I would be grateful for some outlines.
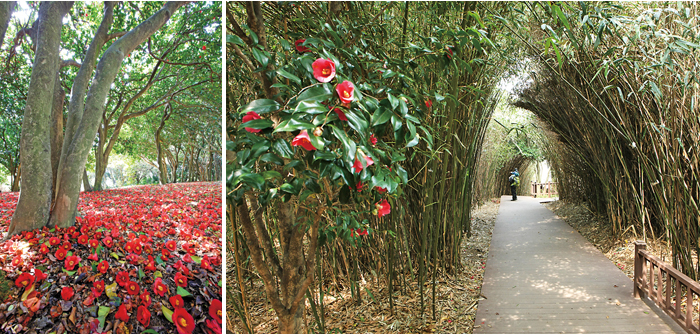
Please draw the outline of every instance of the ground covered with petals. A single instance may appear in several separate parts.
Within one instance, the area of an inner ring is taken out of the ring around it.
[[[159,186],[142,186],[97,192],[80,193],[79,216],[74,227],[61,229],[48,227],[14,236],[9,240],[0,242],[0,318],[0,333],[110,333],[117,334],[140,333],[221,333],[222,272],[221,267],[221,183],[190,183]],[[6,234],[19,194],[15,193],[0,193],[0,231]]]

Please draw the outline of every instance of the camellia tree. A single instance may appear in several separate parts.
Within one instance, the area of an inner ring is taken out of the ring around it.
[[[227,188],[246,239],[252,261],[264,282],[266,294],[279,318],[279,333],[298,333],[301,329],[302,302],[309,286],[313,282],[316,251],[323,243],[339,238],[351,244],[358,244],[358,236],[374,233],[368,224],[371,217],[381,218],[391,214],[392,204],[402,192],[400,187],[408,182],[408,174],[401,164],[405,161],[407,149],[418,144],[421,138],[416,129],[421,123],[422,98],[408,89],[404,92],[391,88],[379,59],[349,53],[341,49],[342,40],[337,34],[335,42],[321,37],[300,38],[293,44],[284,40],[267,41],[260,26],[254,31],[247,26],[239,27],[234,19],[235,35],[229,35],[228,41],[254,73],[260,73],[265,98],[252,100],[235,112],[228,143]],[[265,220],[263,213],[268,210],[275,212],[278,242],[271,238],[266,225],[274,223]],[[275,55],[277,63],[273,65],[273,57],[266,49],[266,43],[280,43],[283,50]],[[242,51],[249,48],[255,63]]]
[[[20,142],[20,161],[22,168],[22,191],[7,236],[26,230],[31,230],[50,224],[64,227],[72,225],[75,219],[82,174],[98,128],[101,122],[107,96],[125,58],[132,51],[151,36],[170,19],[175,11],[185,4],[184,2],[169,2],[130,31],[110,33],[114,19],[114,8],[117,3],[109,2],[104,3],[103,17],[82,60],[82,64],[73,81],[60,156],[56,173],[55,192],[52,191],[53,171],[46,166],[51,166],[51,151],[57,151],[57,147],[52,147],[51,130],[52,110],[55,92],[61,87],[56,84],[56,75],[61,65],[59,50],[63,18],[72,7],[73,2],[46,2],[40,4],[35,35],[36,47],[34,63],[25,111]],[[111,39],[117,39],[104,50],[103,49]]]

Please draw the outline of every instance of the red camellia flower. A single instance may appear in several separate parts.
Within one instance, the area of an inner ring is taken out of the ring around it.
[[[340,100],[344,103],[351,103],[354,97],[354,86],[351,82],[346,80],[336,86],[336,90],[338,94]]]
[[[73,297],[74,293],[74,291],[72,287],[63,287],[61,292],[61,296],[63,300],[67,301],[69,300]]]
[[[449,59],[451,59],[451,57],[453,54],[453,53],[452,49],[448,46],[444,47],[446,48],[448,53],[446,54]]]
[[[130,280],[128,272],[124,271],[121,271],[117,273],[116,280],[119,285],[119,286],[124,287]]]
[[[126,252],[131,253],[133,252],[133,248],[134,246],[132,242],[128,242],[124,247],[124,249]]]
[[[64,241],[61,246],[61,248],[65,249],[67,251],[72,249],[72,244],[68,241]]]
[[[133,281],[130,281],[126,283],[126,288],[127,292],[131,295],[135,295],[139,294],[140,290],[139,284]]]
[[[375,205],[377,209],[377,216],[381,218],[382,217],[390,213],[390,205],[386,199],[385,199],[380,202],[375,204]]]
[[[73,270],[76,265],[80,262],[81,258],[77,256],[73,255],[72,256],[68,256],[65,260],[65,268],[70,271]]]
[[[151,305],[152,301],[152,300],[149,293],[146,291],[144,291],[140,296],[140,298],[141,304],[147,307]]]
[[[99,241],[95,239],[90,239],[88,243],[91,248],[97,248],[99,245]]]
[[[295,42],[295,47],[298,52],[303,53],[309,52],[311,50],[307,47],[302,45],[306,40],[304,39],[300,39]]]
[[[88,259],[93,261],[97,261],[98,260],[98,256],[96,252],[88,256]]]
[[[210,262],[209,258],[205,255],[202,259],[200,264],[202,269],[207,270],[211,270],[213,269]]]
[[[334,111],[338,116],[338,118],[342,121],[348,121],[348,120],[345,114],[341,109],[337,108],[335,108]]]
[[[375,163],[374,162],[373,159],[368,156],[364,156],[365,160],[365,165],[363,166],[364,165],[360,162],[359,158],[356,158],[355,163],[354,161],[353,168],[354,168],[356,173],[360,173],[363,169],[370,166]]]
[[[49,243],[51,246],[55,246],[59,244],[60,243],[60,239],[57,237],[52,237],[50,238],[49,239]]]
[[[104,280],[99,280],[101,281],[95,281],[93,284],[93,292],[95,295],[95,297],[99,297],[101,295],[105,288]]]
[[[203,45],[202,50],[206,50],[206,46],[204,46]]]
[[[139,254],[139,255],[142,254],[142,246],[140,244],[136,243],[134,243],[133,249],[134,253]]]
[[[159,276],[155,281],[153,287],[154,293],[162,297],[163,297],[166,292],[168,291],[168,286],[163,283],[161,278]]]
[[[336,73],[336,69],[335,64],[332,60],[319,58],[312,63],[313,75],[319,82],[326,83],[331,81],[335,77]]]
[[[242,123],[245,123],[254,120],[261,119],[261,117],[256,112],[252,111],[248,112],[247,112],[245,116],[243,116],[242,121]],[[257,133],[261,131],[261,129],[257,129],[246,127],[245,130],[251,133]]]
[[[89,239],[88,235],[84,234],[83,234],[78,237],[78,243],[82,245],[84,245],[88,243]]]
[[[187,277],[183,275],[179,272],[177,272],[175,276],[175,281],[176,285],[184,288],[187,287]]]
[[[176,308],[172,315],[172,321],[176,324],[177,328],[179,334],[188,334],[192,333],[195,327],[195,323],[193,317],[183,308]]]
[[[358,236],[360,236],[368,235],[369,234],[367,230],[358,229],[354,229],[353,231],[352,229],[351,237],[354,236],[355,232]]]
[[[210,306],[209,311],[209,315],[213,318],[220,324],[222,323],[222,303],[221,301],[217,299],[213,299]]]
[[[12,265],[15,267],[19,267],[19,266],[23,265],[23,261],[21,257],[22,256],[16,255],[13,259],[12,261]]]
[[[102,241],[105,246],[109,248],[111,248],[113,245],[113,241],[112,237],[108,236],[102,240]]]
[[[50,251],[47,245],[46,247],[46,244],[42,244],[40,247],[40,253],[45,255],[46,254]]]
[[[358,181],[357,185],[356,183],[356,188],[357,192],[361,192],[363,187],[363,183],[360,181]]]
[[[16,286],[21,288],[25,288],[32,285],[35,281],[35,277],[32,275],[28,273],[23,273],[19,275],[15,281]]]
[[[183,308],[184,306],[184,301],[181,295],[177,294],[169,298],[169,301],[174,308]]]
[[[205,321],[205,325],[207,326],[208,333],[211,334],[222,334],[222,332],[221,325],[219,324],[214,320],[209,319]]]
[[[117,313],[115,314],[115,318],[120,320],[124,322],[128,322],[129,318],[129,316],[126,310],[125,304],[122,303],[119,307]]]
[[[316,150],[316,149],[312,144],[310,141],[310,138],[308,134],[307,130],[302,130],[292,141],[291,145],[294,146],[302,146],[305,150],[310,151]]]
[[[175,251],[177,247],[177,244],[175,240],[170,240],[166,242],[165,245],[166,248],[171,251]]]
[[[429,99],[425,101],[425,104],[427,108],[431,108],[432,106],[432,101]]]
[[[64,260],[67,254],[67,252],[64,248],[60,248],[55,252],[54,256],[59,260]]]
[[[371,135],[369,139],[372,145],[375,146],[378,141],[374,134],[371,134]]]
[[[137,319],[144,327],[148,327],[150,322],[151,314],[148,310],[147,308],[142,305],[138,307],[137,312]]]
[[[106,273],[110,266],[108,262],[109,261],[103,260],[97,266],[98,271],[103,274]]]
[[[37,269],[35,269],[35,275],[34,273],[37,282],[43,280],[47,278],[47,275],[42,272],[41,270]]]

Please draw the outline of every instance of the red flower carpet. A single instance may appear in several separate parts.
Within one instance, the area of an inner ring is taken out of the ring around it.
[[[0,244],[0,333],[106,333],[117,334],[140,333],[221,333],[222,313],[221,182],[174,184],[159,186],[141,186],[105,191],[80,193],[79,216],[75,226],[63,229],[46,227],[14,236]],[[6,234],[18,199],[19,193],[1,193],[0,198],[0,231]]]

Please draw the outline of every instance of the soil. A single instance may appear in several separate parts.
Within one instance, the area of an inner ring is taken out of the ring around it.
[[[484,271],[493,229],[500,202],[497,198],[479,207],[472,210],[472,235],[464,240],[461,248],[462,260],[462,267],[457,275],[439,275],[436,290],[436,318],[432,318],[432,282],[425,283],[425,314],[421,317],[421,311],[419,289],[416,282],[411,282],[407,288],[394,294],[394,311],[392,315],[386,290],[388,286],[383,278],[373,278],[360,284],[363,301],[359,304],[352,299],[349,288],[338,294],[326,295],[324,299],[325,317],[325,333],[448,333],[472,333],[476,311],[480,295]],[[249,290],[251,317],[255,333],[277,333],[277,318],[271,307],[267,305],[264,289],[260,283]],[[228,310],[227,329],[235,333],[246,333],[234,311]],[[304,321],[309,325],[314,322],[314,316],[308,301]]]

